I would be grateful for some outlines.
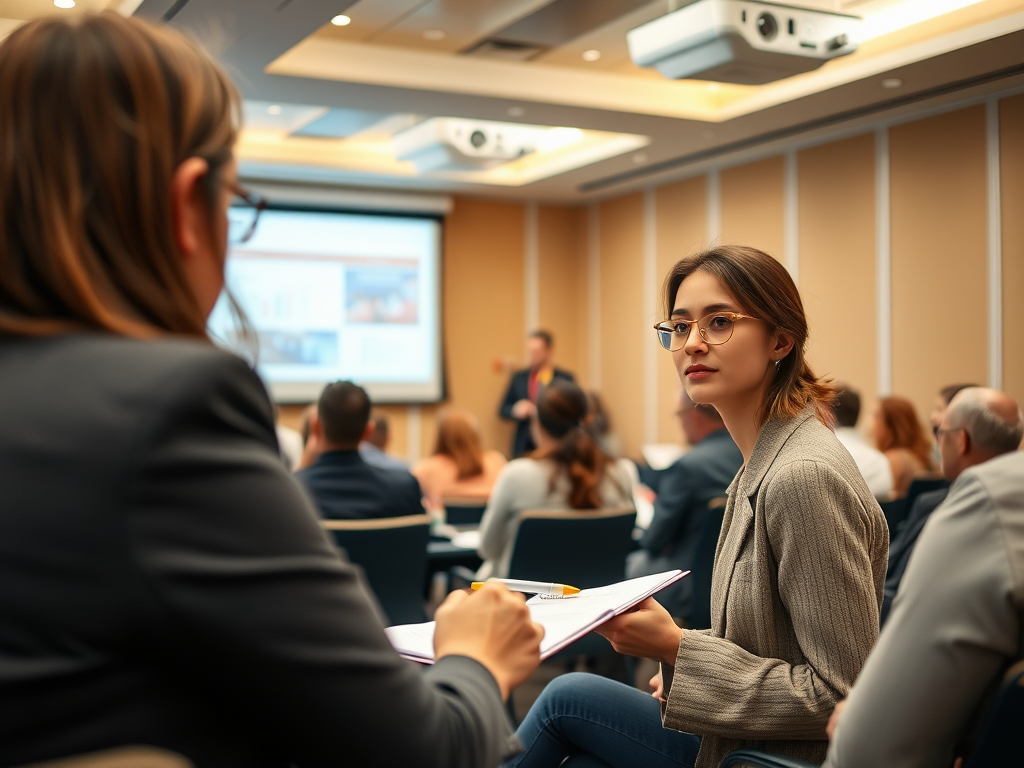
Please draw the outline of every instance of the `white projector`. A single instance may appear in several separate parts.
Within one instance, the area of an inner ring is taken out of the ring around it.
[[[398,160],[413,162],[418,172],[484,170],[509,162],[533,151],[542,132],[535,128],[513,124],[443,117],[435,117],[392,135],[392,144]]]
[[[699,0],[689,5],[627,32],[627,41],[632,60],[639,66],[654,67],[664,76],[674,79],[687,78],[752,85],[770,82],[818,68],[828,60],[854,52],[859,44],[863,20],[854,16],[753,0]]]

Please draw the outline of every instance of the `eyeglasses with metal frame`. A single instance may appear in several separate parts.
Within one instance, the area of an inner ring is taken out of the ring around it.
[[[683,348],[694,326],[696,326],[701,339],[708,345],[719,345],[731,340],[737,320],[746,319],[756,320],[757,318],[739,313],[718,311],[708,314],[696,320],[672,319],[660,322],[654,326],[661,346],[668,351],[676,351]]]
[[[235,182],[228,182],[227,187],[233,194],[229,212],[229,226],[228,239],[230,245],[240,245],[250,240],[254,233],[261,214],[268,206],[267,201],[260,195],[244,188]]]

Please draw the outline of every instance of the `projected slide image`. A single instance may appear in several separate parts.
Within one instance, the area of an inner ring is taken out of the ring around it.
[[[348,323],[369,324],[397,324],[414,325],[418,323],[420,315],[419,298],[420,291],[418,270],[414,268],[394,267],[369,267],[360,266],[346,268],[345,285],[345,297],[346,319]]]
[[[289,364],[321,366],[337,366],[339,358],[339,342],[338,333],[334,331],[309,331],[305,332],[265,331],[260,330],[258,334],[261,364],[284,365]]]

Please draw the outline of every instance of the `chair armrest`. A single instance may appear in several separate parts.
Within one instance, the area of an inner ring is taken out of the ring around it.
[[[757,750],[739,749],[729,753],[722,762],[719,768],[820,768],[817,765],[792,757]]]
[[[449,568],[448,573],[449,579],[448,590],[452,591],[456,589],[468,589],[473,582],[477,580],[474,571],[467,567],[462,565],[456,565]]]

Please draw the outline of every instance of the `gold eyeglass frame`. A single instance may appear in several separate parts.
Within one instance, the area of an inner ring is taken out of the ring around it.
[[[699,334],[704,343],[713,346],[727,343],[731,339],[735,329],[735,323],[740,319],[747,319],[758,320],[759,318],[735,312],[718,311],[707,314],[696,320],[664,320],[653,326],[657,333],[660,346],[670,352],[677,351],[685,345],[691,334],[693,326],[696,325]],[[702,327],[701,323],[707,319],[720,316],[727,317],[733,324],[729,337],[723,341],[714,342],[709,340],[706,333],[707,328],[706,324]],[[683,338],[681,346],[674,348],[666,347],[662,341],[662,333],[668,332],[675,336],[682,336],[671,329],[662,326],[674,326],[683,323],[689,326],[687,332]]]

